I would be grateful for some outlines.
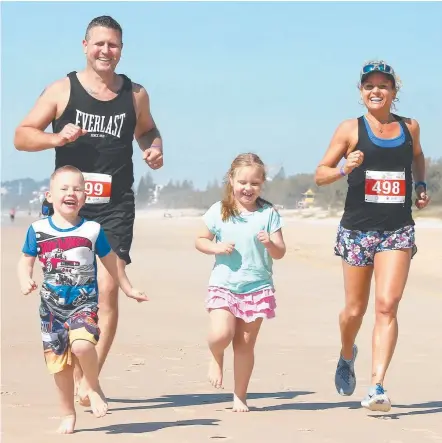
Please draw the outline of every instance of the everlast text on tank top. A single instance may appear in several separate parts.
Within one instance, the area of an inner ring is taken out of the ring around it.
[[[361,166],[353,170],[348,176],[348,190],[341,225],[347,229],[366,231],[372,230],[385,231],[393,231],[408,225],[414,225],[412,214],[412,174],[411,167],[413,159],[413,145],[411,135],[405,123],[401,117],[394,115],[401,127],[401,135],[393,139],[380,139],[374,135],[365,117],[358,118],[358,142],[355,149],[364,152],[364,160]]]
[[[55,148],[55,162],[56,168],[67,165],[71,165],[80,169],[86,177],[86,207],[99,210],[102,205],[110,202],[117,203],[123,199],[124,195],[131,192],[134,179],[132,158],[134,133],[136,124],[136,115],[133,102],[132,84],[129,78],[123,75],[123,86],[114,99],[107,101],[98,100],[88,94],[79,81],[76,72],[72,72],[68,74],[70,81],[70,97],[66,108],[61,116],[52,122],[53,133],[59,133],[67,123],[75,124],[88,131],[86,135],[80,137],[75,141],[64,146]]]

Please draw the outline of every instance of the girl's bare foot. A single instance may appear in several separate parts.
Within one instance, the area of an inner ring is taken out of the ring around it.
[[[73,415],[68,415],[63,417],[59,427],[57,430],[57,433],[62,434],[72,434],[74,431],[76,420],[76,416],[75,414]]]
[[[93,414],[98,418],[102,417],[106,415],[108,409],[108,405],[105,398],[104,394],[102,392],[98,392],[90,390],[88,393],[88,397],[89,397]]]
[[[219,389],[223,388],[222,384],[223,380],[223,363],[224,353],[223,353],[218,357],[213,356],[209,366],[208,378],[210,382],[215,388]]]
[[[249,409],[246,402],[246,398],[244,395],[244,399],[240,399],[235,393],[234,395],[232,412],[249,412]]]

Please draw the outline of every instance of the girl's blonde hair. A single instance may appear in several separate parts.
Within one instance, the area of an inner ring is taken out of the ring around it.
[[[222,220],[226,221],[230,218],[239,216],[239,211],[236,205],[231,182],[235,175],[237,169],[244,167],[255,167],[262,173],[262,181],[266,182],[266,172],[264,164],[258,155],[251,153],[245,153],[237,156],[233,161],[225,177],[223,197],[221,207],[221,212]],[[256,203],[258,207],[262,207],[266,204],[273,206],[271,203],[261,197],[257,197]]]

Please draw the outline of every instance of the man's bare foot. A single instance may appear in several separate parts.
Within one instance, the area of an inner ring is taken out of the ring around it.
[[[88,392],[84,385],[84,381],[83,378],[77,386],[77,393],[78,402],[81,406],[85,407],[89,407],[92,405],[88,396]]]
[[[223,380],[223,363],[224,353],[219,357],[215,358],[213,355],[209,367],[208,378],[210,382],[215,388],[219,389],[223,388],[222,384]]]
[[[234,395],[232,412],[249,412],[249,409],[246,402],[246,398],[245,395],[243,400],[239,398],[235,393]]]
[[[91,404],[91,408],[94,415],[98,418],[102,417],[106,415],[108,409],[108,405],[107,403],[104,395],[100,389],[101,392],[98,392],[90,390],[88,393],[88,396],[90,400]]]
[[[57,433],[62,434],[72,434],[74,431],[76,420],[76,416],[75,414],[73,415],[68,415],[63,417],[59,427],[57,430]]]

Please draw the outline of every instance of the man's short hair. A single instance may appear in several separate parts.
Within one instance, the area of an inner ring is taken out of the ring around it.
[[[110,16],[100,16],[95,18],[91,21],[87,27],[85,35],[85,40],[89,40],[89,33],[92,28],[97,27],[104,27],[106,28],[115,30],[119,32],[122,40],[123,34],[122,28],[118,22]]]

